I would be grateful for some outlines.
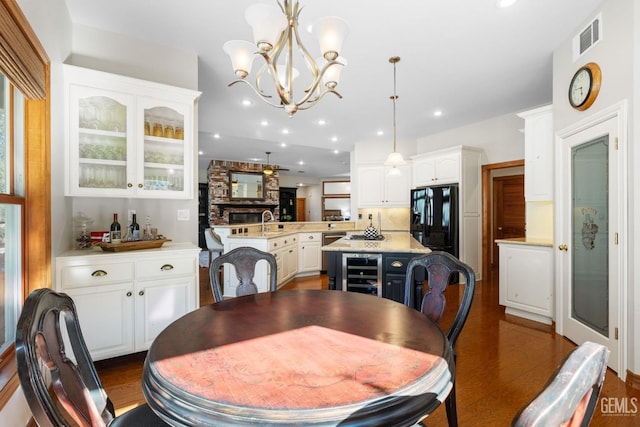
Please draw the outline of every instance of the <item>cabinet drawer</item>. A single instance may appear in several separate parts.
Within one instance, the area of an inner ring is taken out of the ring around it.
[[[388,256],[390,257],[385,257],[384,262],[385,272],[392,274],[404,274],[411,257],[397,256]]]
[[[155,278],[167,278],[173,276],[196,274],[196,265],[195,258],[190,257],[188,258],[166,258],[143,260],[136,263],[136,278],[140,279]]]
[[[110,263],[108,264],[96,264],[86,265],[66,266],[62,268],[61,276],[62,282],[60,285],[64,288],[75,288],[96,285],[133,281],[134,275],[134,263]]]
[[[296,235],[290,235],[268,240],[268,244],[269,252],[273,252],[283,248],[297,243],[297,239]]]

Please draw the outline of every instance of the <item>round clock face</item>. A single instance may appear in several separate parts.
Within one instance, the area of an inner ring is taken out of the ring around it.
[[[587,69],[580,69],[575,75],[570,86],[570,91],[569,95],[570,99],[570,102],[573,107],[578,107],[584,104],[591,90],[592,77],[590,71]]]
[[[568,96],[570,104],[573,108],[581,111],[585,110],[591,106],[598,95],[601,81],[601,72],[599,66],[594,63],[589,63],[577,70],[572,79],[569,88]]]

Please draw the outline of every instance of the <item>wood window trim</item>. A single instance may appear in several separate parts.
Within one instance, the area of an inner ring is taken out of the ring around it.
[[[45,51],[15,0],[0,0],[0,32],[11,41],[8,53],[5,45],[0,46],[0,69],[25,96],[25,188],[23,220],[23,299],[34,289],[51,286],[51,238],[50,145],[50,64]],[[4,363],[0,362],[0,410],[5,406],[19,385],[15,363],[14,349],[10,348],[3,356]],[[16,70],[15,63],[23,62],[23,70]]]

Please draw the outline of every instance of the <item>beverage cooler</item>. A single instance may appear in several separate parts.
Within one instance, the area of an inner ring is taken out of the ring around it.
[[[434,250],[445,251],[459,258],[459,229],[458,206],[458,185],[452,185],[434,186],[411,189],[410,229],[411,235],[424,246]]]
[[[357,253],[342,253],[342,290],[369,294],[382,297],[382,254]]]

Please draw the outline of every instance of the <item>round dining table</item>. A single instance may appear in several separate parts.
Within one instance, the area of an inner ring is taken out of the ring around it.
[[[453,385],[455,368],[452,351],[445,333],[433,322],[418,311],[388,299],[352,292],[329,290],[292,290],[262,293],[234,298],[202,307],[173,322],[156,337],[147,354],[143,374],[143,391],[148,404],[164,421],[175,426],[411,426],[427,416],[445,400]]]

